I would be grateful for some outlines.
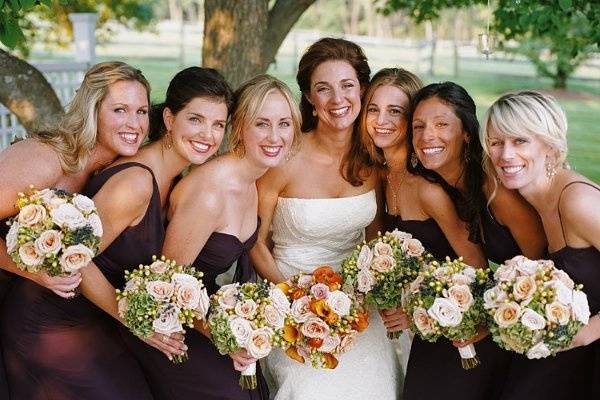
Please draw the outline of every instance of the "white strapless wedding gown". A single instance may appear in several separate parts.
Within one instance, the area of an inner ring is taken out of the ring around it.
[[[273,254],[278,268],[286,278],[301,272],[310,273],[318,266],[326,264],[338,270],[342,261],[364,238],[364,229],[374,218],[377,206],[374,190],[364,194],[350,197],[319,199],[279,198],[274,214],[272,226],[274,246]],[[268,371],[276,386],[272,392],[276,400],[394,400],[398,398],[400,377],[398,361],[392,343],[388,339],[381,319],[377,312],[371,311],[369,328],[357,336],[356,344],[347,353],[340,355],[338,367],[334,370],[314,369],[309,363],[301,364],[289,358],[280,350],[273,351],[266,360]]]

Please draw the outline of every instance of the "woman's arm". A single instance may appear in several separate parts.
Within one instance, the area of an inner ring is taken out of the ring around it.
[[[382,179],[380,173],[378,172],[374,172],[375,178],[374,176],[375,183],[374,188],[376,192],[377,210],[376,216],[366,229],[366,240],[368,241],[377,237],[379,231],[383,233],[385,229],[383,221],[384,221],[383,216],[385,212],[385,192]]]

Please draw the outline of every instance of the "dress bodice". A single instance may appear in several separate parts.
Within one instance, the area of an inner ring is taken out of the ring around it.
[[[522,254],[522,251],[512,235],[508,227],[500,224],[494,217],[488,207],[485,207],[481,216],[481,220],[483,239],[482,247],[487,258],[497,264],[501,264],[517,255]]]
[[[441,229],[433,218],[429,218],[425,220],[403,220],[400,216],[396,216],[396,227],[400,230],[409,233],[415,238],[421,241],[425,249],[433,255],[437,259],[443,261],[447,257],[453,259],[457,258],[457,255]]]
[[[364,230],[375,217],[377,208],[375,190],[351,197],[310,199],[298,198],[279,198],[275,209],[271,228],[273,232],[272,239],[274,243],[273,255],[277,262],[279,269],[286,278],[300,272],[310,272],[320,265],[328,264],[335,269],[339,269],[341,262],[365,237]]]

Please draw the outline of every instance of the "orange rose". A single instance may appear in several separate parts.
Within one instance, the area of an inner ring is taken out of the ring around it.
[[[367,313],[359,313],[357,317],[358,317],[358,321],[353,321],[351,325],[353,329],[354,329],[359,332],[361,332],[367,328],[369,324],[368,315]]]
[[[330,353],[326,353],[324,354],[325,368],[331,369],[335,369],[336,368],[338,364],[338,360],[331,354]]]
[[[299,288],[296,288],[292,294],[292,299],[295,300],[296,300],[302,297],[306,294],[304,290]]]
[[[304,357],[299,354],[296,347],[291,347],[286,350],[286,354],[291,358],[301,363],[304,363],[305,361]]]
[[[336,313],[331,310],[330,310],[329,314],[324,318],[326,323],[330,325],[332,325],[336,323],[339,319],[339,317]]]
[[[310,338],[308,341],[308,345],[313,348],[318,349],[323,343],[323,339],[319,338]]]
[[[283,339],[290,343],[294,343],[299,337],[299,331],[293,326],[286,324],[283,328]]]
[[[341,275],[337,273],[329,266],[322,266],[318,268],[313,272],[314,279],[317,283],[321,283],[325,284],[329,286],[330,290],[336,290],[340,288],[343,281]]]

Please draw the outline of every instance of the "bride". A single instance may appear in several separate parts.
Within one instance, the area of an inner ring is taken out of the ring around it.
[[[374,222],[377,212],[376,190],[377,177],[353,127],[361,107],[361,96],[369,81],[370,69],[362,49],[354,43],[341,39],[324,38],[311,45],[300,60],[297,77],[302,94],[301,102],[303,141],[297,152],[284,166],[272,169],[258,182],[259,194],[259,212],[262,222],[257,243],[252,252],[252,259],[259,274],[273,282],[280,282],[299,272],[311,273],[318,266],[326,264],[339,268],[341,262],[365,237],[365,227],[369,236],[374,236]],[[375,311],[370,311],[370,328],[357,336],[356,346],[340,357],[338,368],[331,370],[317,369],[290,359],[282,351],[274,351],[267,359],[268,372],[274,381],[276,400],[303,400],[344,398],[350,400],[376,399],[393,400],[399,396],[399,366],[394,350],[379,316]]]

